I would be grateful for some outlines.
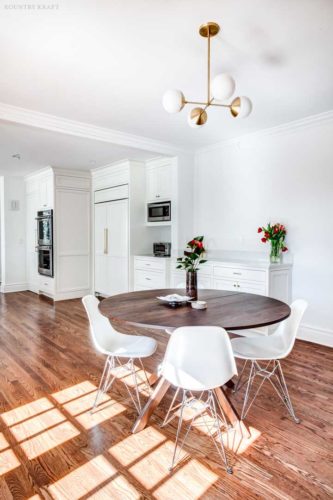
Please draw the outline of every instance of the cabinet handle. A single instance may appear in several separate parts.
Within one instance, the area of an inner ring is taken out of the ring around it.
[[[145,279],[151,281],[151,278],[146,277]]]
[[[233,286],[236,287],[237,286],[234,282]]]
[[[234,275],[242,275],[242,273],[240,272],[233,272]]]
[[[148,266],[152,265],[149,263],[144,264],[147,266]]]
[[[240,288],[240,286],[241,285],[237,284],[237,287]]]
[[[104,254],[108,254],[108,230],[106,227],[104,230]]]
[[[156,198],[160,198],[160,195],[156,195]]]

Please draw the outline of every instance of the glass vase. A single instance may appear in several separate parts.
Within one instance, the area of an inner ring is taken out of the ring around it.
[[[282,249],[281,242],[276,240],[271,240],[270,263],[280,263],[281,261],[281,251]]]
[[[186,295],[190,297],[194,300],[197,300],[197,271],[187,271],[186,274]]]

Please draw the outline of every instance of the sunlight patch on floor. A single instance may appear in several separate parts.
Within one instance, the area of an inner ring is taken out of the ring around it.
[[[24,421],[15,425],[10,428],[10,431],[15,438],[18,443],[25,440],[62,422],[66,420],[65,416],[57,409],[53,408],[41,414]]]
[[[59,404],[63,404],[75,399],[92,392],[97,390],[96,386],[87,380],[52,394],[52,396]]]
[[[1,417],[5,424],[9,427],[32,417],[50,409],[55,406],[45,397],[39,399],[26,404],[9,411],[1,414]]]
[[[129,468],[130,473],[147,489],[151,489],[170,475],[169,469],[173,455],[174,443],[170,441],[166,441],[157,448]],[[189,455],[186,452],[182,451],[180,455],[180,460]]]
[[[21,465],[19,461],[14,453],[11,449],[6,449],[8,450],[2,451],[0,453],[0,476],[20,466]]]
[[[29,460],[31,460],[42,454],[79,435],[80,431],[75,427],[70,422],[66,421],[44,432],[21,443],[20,445]]]
[[[180,498],[185,498],[194,499],[205,498],[204,494],[219,478],[215,473],[195,459],[192,459],[177,470],[155,490],[153,496],[159,500],[166,500]]]
[[[110,399],[109,400],[97,406],[93,413],[89,410],[75,417],[78,423],[82,426],[87,430],[88,430],[101,423],[111,419],[127,410],[127,408],[120,403]]]
[[[125,498],[127,493],[131,491],[133,494],[130,498],[138,498],[140,497],[134,488],[128,482],[125,478],[117,474],[117,470],[103,455],[99,455],[71,472],[47,488],[53,499],[62,500],[77,500],[91,494],[91,498],[97,499],[98,498],[111,499],[122,498],[122,490]]]
[[[122,440],[107,450],[123,466],[128,466],[137,460],[151,450],[167,440],[167,438],[153,427],[148,427],[138,433],[133,434]]]

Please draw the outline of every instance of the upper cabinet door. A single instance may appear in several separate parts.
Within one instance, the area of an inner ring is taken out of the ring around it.
[[[53,197],[53,176],[51,175],[42,176],[39,182],[39,203],[40,209],[52,209],[54,204]]]
[[[172,166],[170,162],[162,164],[150,165],[147,167],[146,188],[146,197],[148,202],[168,201],[172,199]]]

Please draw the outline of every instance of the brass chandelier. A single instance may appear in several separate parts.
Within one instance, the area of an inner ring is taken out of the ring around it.
[[[200,101],[190,101],[186,100],[183,93],[179,90],[167,90],[163,96],[163,106],[166,111],[170,113],[180,112],[186,104],[200,105],[193,108],[190,112],[188,118],[189,125],[193,127],[200,127],[206,123],[207,119],[207,108],[211,106],[229,108],[231,115],[236,118],[237,117],[243,118],[248,116],[252,110],[252,104],[249,98],[244,96],[234,98],[230,104],[226,104],[221,102],[231,98],[235,90],[235,80],[229,75],[224,73],[218,74],[211,83],[211,38],[219,34],[220,28],[216,22],[208,22],[200,26],[199,33],[202,37],[207,38],[208,47],[207,70],[207,100],[202,102]]]

